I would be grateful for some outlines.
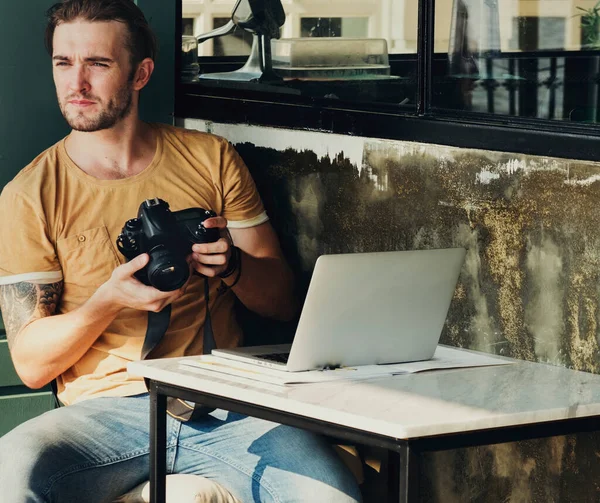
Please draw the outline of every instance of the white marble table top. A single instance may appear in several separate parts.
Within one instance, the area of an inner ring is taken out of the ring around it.
[[[239,401],[267,407],[398,439],[406,439],[492,428],[498,428],[572,418],[600,415],[600,375],[576,371],[549,365],[514,360],[514,364],[497,366],[434,371],[372,379],[365,381],[338,381],[321,384],[306,384],[265,389],[257,385],[245,385],[230,381],[223,377],[201,375],[179,364],[180,358],[129,363],[128,369],[130,373],[165,383],[207,392]]]

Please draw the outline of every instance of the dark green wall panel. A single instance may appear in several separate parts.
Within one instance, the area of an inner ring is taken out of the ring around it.
[[[28,0],[24,2],[0,2],[0,101],[0,189],[36,156],[68,133],[68,127],[58,108],[52,76],[51,60],[44,47],[45,12],[54,2],[50,0]],[[54,407],[52,394],[47,390],[28,393],[15,373],[8,351],[6,340],[0,340],[0,436],[22,422]],[[0,215],[0,224],[3,219],[10,218],[10,215]]]
[[[6,396],[0,396],[0,437],[23,422],[39,415],[53,408],[54,404],[54,399],[50,391],[44,391],[46,392],[28,393]]]
[[[67,134],[68,128],[60,113],[57,103],[52,77],[51,61],[44,47],[43,37],[45,26],[45,11],[55,2],[46,0],[28,0],[23,2],[0,1],[0,84],[0,187],[4,186],[21,169],[41,152]]]
[[[159,49],[154,73],[146,89],[141,92],[140,113],[143,120],[173,124],[174,100],[175,91],[174,86],[174,65],[175,43],[174,39],[176,2],[161,0],[136,0],[137,4],[143,11],[158,39]]]
[[[0,340],[0,388],[5,387],[23,385],[16,373],[9,354],[7,340]]]

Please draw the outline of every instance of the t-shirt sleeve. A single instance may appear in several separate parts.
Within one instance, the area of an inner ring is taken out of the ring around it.
[[[247,228],[259,225],[267,221],[268,217],[255,184],[245,163],[232,145],[223,139],[222,171],[221,175],[223,186],[224,205],[223,210],[223,215],[228,221],[228,228]]]
[[[0,222],[0,285],[12,284],[25,281],[36,283],[52,283],[62,280],[63,276],[54,246],[49,237],[46,223],[40,211],[26,196],[7,185],[0,195],[0,214],[2,218]]]

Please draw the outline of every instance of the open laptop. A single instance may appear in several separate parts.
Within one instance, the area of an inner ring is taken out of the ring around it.
[[[327,255],[318,257],[292,344],[246,347],[213,350],[212,355],[287,371],[299,371],[350,366],[418,361],[431,359],[437,346],[466,252],[464,248]]]

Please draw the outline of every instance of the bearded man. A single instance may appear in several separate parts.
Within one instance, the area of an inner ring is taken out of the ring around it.
[[[147,479],[149,468],[149,399],[142,379],[127,374],[126,363],[140,358],[149,313],[172,306],[170,327],[151,355],[155,358],[202,354],[202,331],[206,309],[210,310],[215,339],[219,348],[240,345],[243,336],[233,313],[234,298],[261,315],[281,319],[293,318],[296,308],[292,293],[292,276],[248,170],[228,141],[209,134],[140,121],[138,112],[139,96],[154,71],[155,39],[140,9],[130,0],[64,0],[50,9],[46,37],[60,109],[73,131],[36,158],[3,189],[0,199],[0,303],[10,351],[18,375],[27,386],[37,389],[55,380],[60,401],[65,405],[20,425],[0,439],[0,498],[4,503],[47,502],[109,502]],[[199,419],[186,422],[168,418],[168,473],[200,474],[221,484],[242,502],[354,502],[361,498],[354,479],[322,437],[297,429],[216,409]],[[145,252],[127,263],[114,244],[126,219],[135,216],[141,201],[157,197],[170,203],[173,211],[194,207],[213,210],[218,216],[205,220],[204,227],[229,231],[232,239],[194,245],[187,261],[197,273],[180,289],[164,293],[137,280],[134,274],[149,262]],[[208,279],[210,296],[206,306],[201,275]]]

